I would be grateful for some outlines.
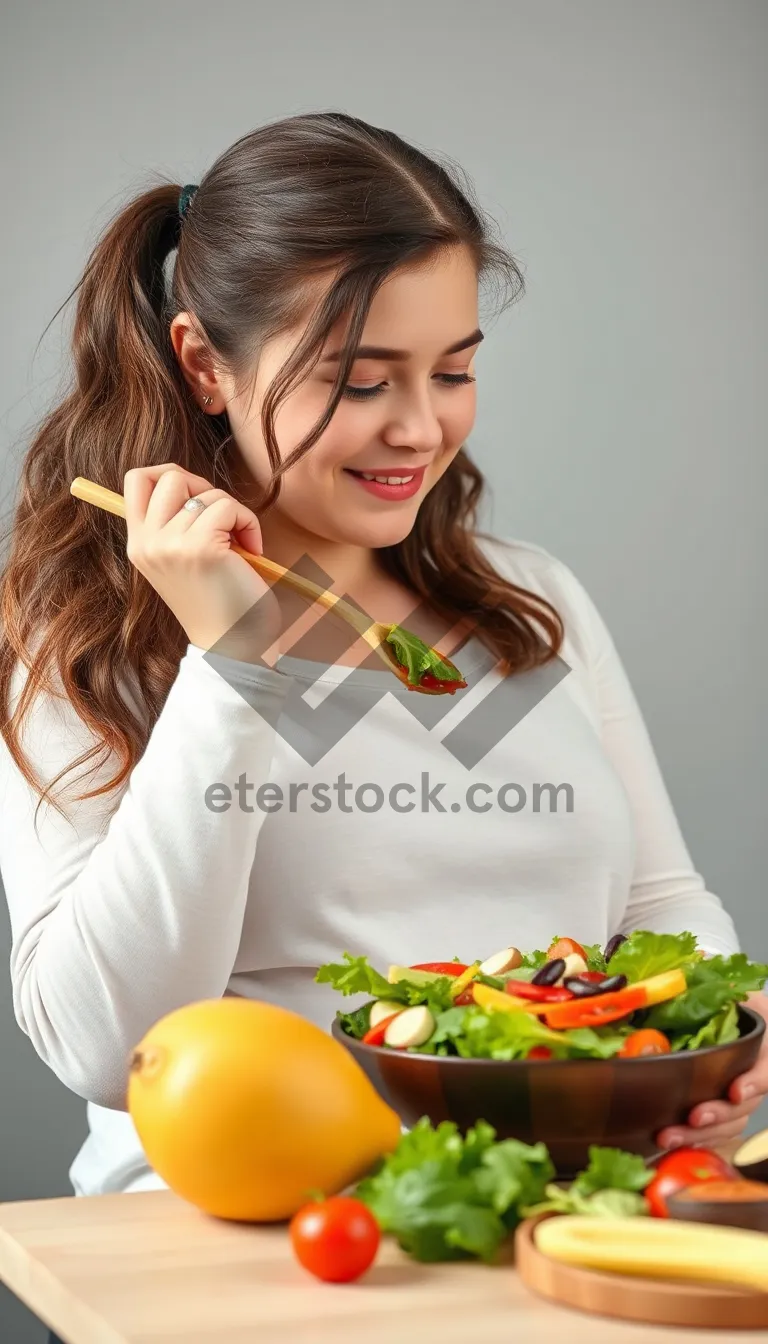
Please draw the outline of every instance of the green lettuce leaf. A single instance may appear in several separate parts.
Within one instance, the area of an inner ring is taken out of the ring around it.
[[[370,1021],[370,1014],[374,999],[355,1011],[347,1013],[337,1012],[336,1017],[342,1029],[349,1035],[357,1039],[362,1039],[369,1029]]]
[[[642,1195],[636,1192],[622,1189],[601,1189],[585,1196],[576,1189],[565,1189],[553,1184],[546,1186],[546,1199],[537,1205],[525,1208],[523,1212],[526,1217],[545,1212],[554,1212],[566,1214],[583,1214],[591,1216],[618,1217],[649,1215],[649,1204]]]
[[[688,987],[684,993],[671,1000],[654,1006],[646,1015],[644,1025],[657,1028],[671,1035],[696,1034],[729,1005],[745,1000],[750,994],[762,988],[768,976],[768,965],[750,962],[745,954],[739,953],[728,957],[716,956],[684,968]],[[725,1019],[725,1030],[733,1030]],[[689,1043],[685,1048],[694,1048]]]
[[[739,1038],[738,1013],[736,1003],[732,1002],[716,1014],[695,1033],[686,1032],[671,1034],[669,1038],[672,1051],[701,1049],[734,1041]]]
[[[603,949],[600,944],[583,944],[587,962],[588,970],[599,971],[607,974],[607,963],[606,963]]]
[[[642,1191],[652,1180],[653,1174],[646,1166],[642,1157],[616,1148],[591,1145],[589,1149],[589,1163],[586,1169],[575,1178],[574,1185],[580,1194],[587,1195],[603,1189],[616,1189],[634,1191]]]
[[[400,626],[392,624],[385,640],[393,646],[400,663],[407,668],[408,679],[411,684],[418,684],[424,672],[429,672],[440,680],[449,681],[462,680],[460,672],[451,664],[445,661],[416,635]]]
[[[518,969],[528,968],[535,971],[541,968],[548,960],[547,953],[539,949],[522,954],[522,966]],[[514,971],[513,976],[518,973]]]
[[[538,1205],[523,1208],[524,1217],[546,1211],[588,1214],[598,1216],[631,1216],[648,1214],[648,1205],[641,1193],[653,1178],[653,1172],[647,1168],[642,1157],[618,1149],[593,1145],[589,1149],[589,1164],[566,1189],[553,1184],[546,1186],[546,1199]]]
[[[458,1054],[465,1058],[487,1058],[503,1060],[524,1059],[536,1045],[545,1045],[552,1050],[554,1058],[609,1058],[621,1049],[625,1035],[608,1027],[596,1029],[585,1027],[553,1032],[539,1018],[523,1011],[509,1012],[487,1012],[479,1006],[470,1006],[463,1009],[453,1009],[452,1013],[463,1013],[463,1020],[453,1017],[446,1025]],[[439,1017],[437,1030],[443,1032],[442,1021]]]
[[[390,992],[393,988],[384,977],[370,965],[366,956],[354,956],[348,952],[343,952],[344,963],[331,963],[320,966],[314,978],[317,983],[327,983],[345,995],[365,993],[378,998],[394,997]]]
[[[452,976],[444,976],[423,986],[404,980],[392,984],[374,968],[370,966],[367,957],[354,955],[344,952],[344,963],[331,963],[321,966],[314,977],[317,983],[327,983],[346,996],[363,993],[406,1005],[426,1004],[434,1011],[439,1012],[451,1005]]]
[[[697,951],[695,934],[688,932],[677,934],[660,934],[645,930],[639,930],[632,933],[613,955],[607,968],[611,975],[625,974],[630,984],[677,968],[684,967],[704,956]]]

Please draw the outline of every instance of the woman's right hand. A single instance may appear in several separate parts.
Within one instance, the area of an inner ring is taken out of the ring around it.
[[[253,554],[263,554],[261,531],[256,515],[226,492],[173,463],[128,470],[123,480],[127,527],[127,557],[157,591],[195,645],[254,663],[264,661],[261,656],[281,632],[279,601],[259,573],[231,549],[232,541]],[[183,509],[185,502],[192,497],[199,497],[208,506],[198,513]],[[252,614],[248,621],[241,620],[250,610]]]

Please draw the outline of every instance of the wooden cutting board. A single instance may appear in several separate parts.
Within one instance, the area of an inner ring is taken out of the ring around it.
[[[720,1329],[768,1329],[768,1293],[691,1281],[666,1280],[604,1272],[563,1263],[544,1256],[536,1247],[533,1234],[536,1225],[548,1216],[565,1216],[546,1214],[522,1222],[515,1233],[515,1263],[521,1280],[535,1293],[554,1302],[597,1315],[650,1324]]]

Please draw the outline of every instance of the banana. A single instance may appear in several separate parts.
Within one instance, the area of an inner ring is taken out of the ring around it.
[[[739,1229],[693,1225],[689,1222],[653,1219],[648,1217],[610,1219],[581,1215],[568,1215],[544,1219],[535,1229],[534,1240],[541,1253],[555,1260],[599,1270],[656,1278],[671,1278],[721,1282],[768,1292],[768,1235]]]

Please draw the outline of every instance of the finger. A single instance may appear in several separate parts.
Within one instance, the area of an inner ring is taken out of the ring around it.
[[[197,532],[218,536],[220,540],[229,542],[233,533],[237,536],[237,544],[254,554],[261,555],[263,550],[261,531],[258,519],[252,511],[229,495],[223,493],[202,513],[198,514]]]
[[[756,1109],[760,1102],[760,1097],[754,1097],[751,1101],[735,1104],[720,1100],[703,1103],[692,1110],[688,1118],[688,1125],[695,1127],[705,1127],[713,1124],[726,1123],[733,1119],[741,1117],[746,1118]]]
[[[190,495],[181,502],[177,511],[172,515],[164,526],[164,531],[173,535],[185,532],[202,517],[203,510],[188,510],[184,506],[189,498],[199,499],[208,508],[217,501],[228,497],[221,488],[209,488],[209,489],[196,492],[194,496]]]
[[[740,1136],[746,1126],[746,1120],[741,1118],[729,1124],[715,1125],[705,1129],[699,1128],[695,1129],[683,1126],[671,1127],[661,1131],[656,1137],[656,1141],[662,1149],[673,1149],[680,1146],[697,1146],[710,1149]]]
[[[181,470],[178,463],[170,462],[142,468],[131,469],[124,475],[123,492],[126,508],[126,517],[129,527],[136,529],[145,521],[149,505],[157,484],[168,473],[178,474]],[[185,473],[191,491],[210,488],[210,482],[191,473]]]
[[[155,484],[145,513],[145,524],[153,531],[158,531],[166,525],[192,496],[213,489],[211,482],[186,472],[178,467],[161,475]]]
[[[736,1104],[743,1103],[754,1097],[756,1105],[768,1092],[768,1065],[767,1061],[762,1061],[757,1067],[739,1076],[731,1085],[728,1092],[729,1099]]]

